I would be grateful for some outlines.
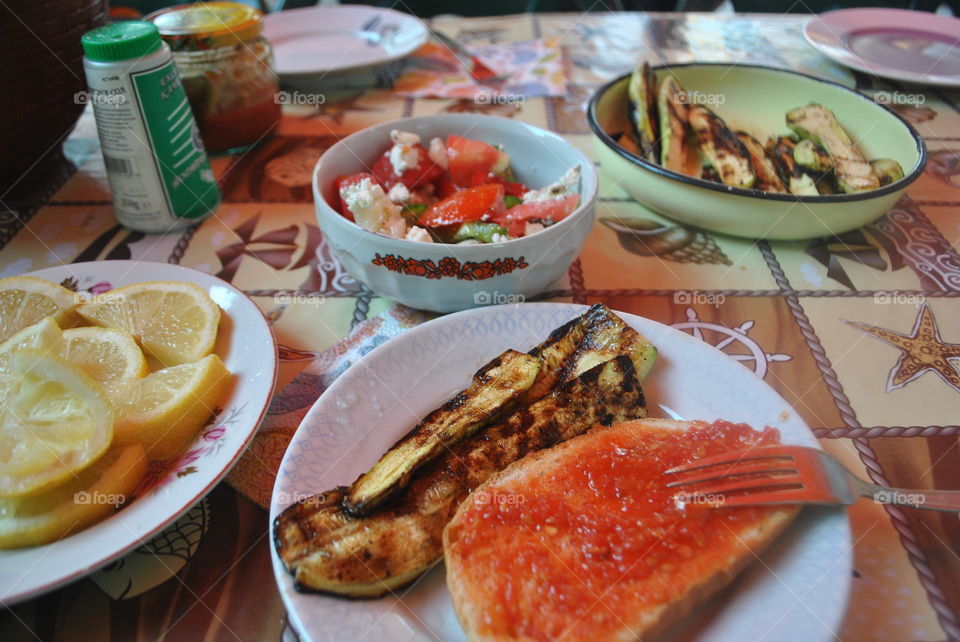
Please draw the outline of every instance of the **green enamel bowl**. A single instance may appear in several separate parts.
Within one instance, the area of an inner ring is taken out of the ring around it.
[[[627,89],[629,74],[617,78],[597,90],[588,106],[588,121],[593,132],[595,153],[606,179],[612,179],[641,204],[677,221],[720,233],[743,237],[782,240],[808,239],[838,234],[866,225],[883,215],[895,204],[907,186],[921,175],[928,155],[921,136],[894,111],[847,87],[795,72],[765,67],[719,63],[692,63],[653,68],[658,79],[671,72],[696,102],[706,105],[722,117],[733,130],[745,130],[762,142],[772,135],[790,134],[784,118],[787,111],[815,101],[832,110],[841,124],[869,159],[890,158],[899,162],[905,173],[904,178],[879,189],[851,194],[799,196],[735,188],[674,172],[647,160],[618,144],[621,136],[629,132]]]

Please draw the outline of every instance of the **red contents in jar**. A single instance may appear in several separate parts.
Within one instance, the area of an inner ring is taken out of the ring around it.
[[[271,131],[280,120],[281,114],[281,106],[275,99],[272,93],[265,93],[265,98],[260,102],[217,113],[196,113],[196,119],[205,147],[208,151],[215,152],[223,151],[254,143]]]

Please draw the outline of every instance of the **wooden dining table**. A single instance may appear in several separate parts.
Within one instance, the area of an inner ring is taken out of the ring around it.
[[[710,61],[783,67],[836,82],[874,96],[905,97],[887,102],[924,137],[930,157],[925,171],[893,208],[877,221],[840,237],[784,242],[735,238],[688,227],[638,205],[602,171],[596,223],[580,256],[550,291],[549,301],[597,303],[673,325],[725,351],[779,392],[814,430],[823,447],[863,479],[904,488],[960,490],[960,90],[905,85],[845,69],[806,44],[800,15],[593,12],[582,14],[529,14],[483,18],[437,17],[428,24],[468,47],[540,38],[557,38],[562,48],[566,95],[499,103],[397,96],[383,73],[378,85],[320,104],[288,104],[274,135],[244,153],[212,158],[224,199],[214,216],[181,232],[152,237],[121,228],[115,220],[92,113],[88,110],[65,144],[61,173],[0,200],[0,277],[81,261],[127,259],[175,263],[216,275],[244,291],[266,315],[278,343],[281,366],[274,404],[252,447],[231,475],[160,537],[110,565],[122,569],[122,583],[102,571],[0,612],[0,640],[294,640],[271,570],[268,506],[274,474],[297,421],[324,388],[362,353],[431,317],[380,297],[352,278],[332,257],[317,226],[309,181],[316,158],[339,138],[373,124],[411,115],[460,112],[492,113],[553,130],[593,156],[585,106],[595,88],[647,58],[671,62]],[[960,640],[960,521],[955,514],[885,506],[866,499],[849,508],[854,568],[846,617],[834,636],[842,641],[908,641]]]

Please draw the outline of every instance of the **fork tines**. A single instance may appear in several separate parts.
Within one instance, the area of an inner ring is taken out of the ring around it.
[[[765,503],[782,503],[803,501],[799,494],[804,490],[804,481],[796,457],[781,446],[754,448],[744,451],[713,456],[669,469],[664,474],[681,477],[666,484],[669,489],[699,485],[696,492],[705,496],[724,495],[722,506]],[[739,493],[729,497],[728,493]]]

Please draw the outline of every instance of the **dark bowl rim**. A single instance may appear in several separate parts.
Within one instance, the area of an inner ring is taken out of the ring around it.
[[[632,72],[620,75],[599,87],[592,95],[587,108],[587,121],[594,135],[609,148],[632,163],[669,179],[723,193],[775,201],[814,203],[838,203],[868,200],[903,190],[921,175],[927,163],[927,149],[922,137],[909,122],[889,107],[878,103],[856,90],[835,82],[792,70],[772,66],[748,64],[737,64],[733,66],[782,73],[802,77],[847,91],[869,103],[885,110],[905,127],[914,140],[919,157],[914,169],[902,179],[877,189],[847,194],[809,196],[766,192],[729,186],[675,172],[631,152],[615,141],[599,124],[596,112],[599,99],[615,85],[629,78]],[[689,62],[651,67],[654,71],[684,67],[731,67],[730,63],[720,62]]]

